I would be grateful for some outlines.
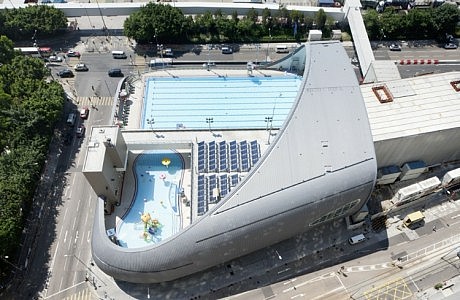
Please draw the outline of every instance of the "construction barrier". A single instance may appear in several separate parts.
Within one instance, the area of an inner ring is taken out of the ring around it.
[[[439,64],[439,60],[437,59],[405,59],[407,60],[401,59],[399,62],[400,65],[409,65],[414,64],[412,65],[422,64],[420,65],[427,64]]]

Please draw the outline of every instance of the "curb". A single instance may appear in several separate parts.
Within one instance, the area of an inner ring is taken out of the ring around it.
[[[441,62],[437,59],[405,59],[407,60],[402,59],[397,62],[401,65],[408,65],[415,64],[413,65],[422,64],[420,65],[427,64],[438,64]]]

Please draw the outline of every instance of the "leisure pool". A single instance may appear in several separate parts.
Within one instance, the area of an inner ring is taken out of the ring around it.
[[[184,170],[184,163],[182,157],[178,154],[172,151],[166,151],[144,151],[136,157],[132,170],[135,180],[135,191],[131,206],[117,227],[117,236],[119,243],[122,247],[133,248],[137,248],[160,242],[179,231],[181,226],[179,198],[178,194],[181,188],[181,184]]]

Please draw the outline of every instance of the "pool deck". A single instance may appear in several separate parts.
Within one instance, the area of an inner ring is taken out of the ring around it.
[[[265,152],[271,142],[275,137],[278,130],[220,130],[216,129],[210,130],[159,130],[141,129],[142,114],[145,86],[148,77],[212,77],[233,76],[237,77],[248,76],[247,70],[227,69],[195,70],[185,69],[168,69],[147,73],[132,82],[135,87],[135,92],[128,97],[131,104],[128,125],[124,127],[125,131],[124,138],[127,143],[143,144],[145,150],[162,148],[169,149],[170,142],[184,142],[195,143],[199,141],[211,142],[209,141],[254,140],[259,140],[261,155]],[[127,170],[125,174],[120,205],[115,207],[113,213],[105,218],[107,229],[116,228],[121,219],[130,209],[134,196],[136,186],[132,168],[135,158],[143,151],[130,151],[128,158]],[[196,203],[192,201],[192,206],[187,206],[183,201],[179,201],[181,217],[181,225],[183,229],[198,218]],[[196,191],[192,189],[192,179],[194,175],[194,167],[185,168],[181,185],[187,200],[193,199]],[[283,76],[284,72],[264,70],[252,72],[252,77]],[[191,148],[174,149],[185,156],[190,153]]]

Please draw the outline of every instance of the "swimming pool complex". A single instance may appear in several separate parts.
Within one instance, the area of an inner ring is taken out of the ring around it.
[[[301,77],[290,74],[285,75],[268,77],[229,77],[171,78],[149,78],[146,84],[144,103],[144,108],[142,116],[142,127],[146,129],[205,129],[209,128],[222,129],[255,129],[270,126],[280,128],[291,108],[301,84]]]
[[[122,247],[133,248],[138,248],[157,243],[174,234],[179,231],[181,226],[178,196],[183,175],[184,165],[182,158],[179,154],[169,151],[146,151],[138,155],[134,162],[133,169],[136,186],[134,197],[132,204],[126,215],[122,217],[122,221],[117,227],[117,236],[119,243]]]

